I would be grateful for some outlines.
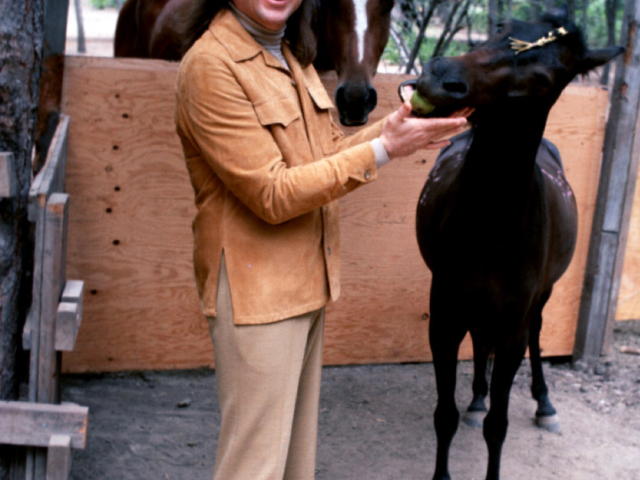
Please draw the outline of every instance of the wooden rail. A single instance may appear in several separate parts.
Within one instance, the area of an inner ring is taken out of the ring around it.
[[[634,192],[638,173],[638,158],[640,154],[640,126],[638,122],[640,105],[640,41],[637,29],[640,24],[640,6],[636,0],[627,0],[624,17],[622,38],[627,51],[617,64],[609,120],[606,133],[601,174],[585,279],[574,352],[574,358],[593,364],[610,347],[625,262],[637,265],[639,258],[629,255],[625,261],[625,251],[631,222]],[[638,252],[637,246],[626,254]],[[640,311],[635,311],[635,318],[640,318]],[[640,239],[638,232],[630,238]],[[636,271],[633,276],[638,279]]]
[[[23,333],[23,347],[30,351],[29,403],[16,402],[0,403],[0,443],[27,446],[23,467],[25,480],[67,480],[69,472],[71,448],[83,448],[86,433],[87,411],[85,407],[60,405],[59,377],[61,366],[61,351],[73,349],[81,320],[84,283],[80,281],[66,281],[66,249],[69,197],[64,191],[69,125],[69,117],[62,116],[52,139],[45,164],[32,183],[29,194],[29,218],[35,225],[34,275],[31,305]]]

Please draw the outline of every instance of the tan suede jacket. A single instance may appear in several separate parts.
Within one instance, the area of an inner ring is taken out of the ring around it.
[[[313,67],[302,68],[285,44],[283,51],[291,72],[258,44],[229,11],[223,10],[212,22],[209,29],[188,52],[182,61],[178,74],[176,122],[195,196],[197,213],[193,223],[195,276],[203,314],[215,317],[218,274],[223,251],[228,272],[235,324],[256,324],[272,322],[306,313],[324,306],[330,299],[337,300],[340,290],[340,251],[338,199],[362,184],[373,181],[377,175],[374,151],[368,141],[380,135],[381,121],[346,139],[333,121],[329,110],[333,105]]]

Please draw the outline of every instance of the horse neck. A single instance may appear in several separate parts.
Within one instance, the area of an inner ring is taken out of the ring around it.
[[[478,112],[478,121],[474,127],[473,138],[465,159],[465,163],[460,178],[462,186],[483,195],[489,194],[501,198],[506,196],[512,204],[519,198],[525,201],[534,184],[535,163],[537,153],[543,134],[550,108],[535,106],[525,107],[521,105],[517,107],[495,108],[490,111]]]

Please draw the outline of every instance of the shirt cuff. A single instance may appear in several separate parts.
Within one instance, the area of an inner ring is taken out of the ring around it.
[[[378,168],[390,162],[390,158],[387,152],[380,139],[381,138],[376,138],[372,140],[371,139],[370,143],[374,151],[375,156],[376,166]]]

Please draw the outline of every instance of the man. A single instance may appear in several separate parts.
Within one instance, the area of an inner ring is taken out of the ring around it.
[[[391,159],[408,155],[420,148],[441,148],[449,143],[442,139],[464,130],[469,111],[460,112],[456,118],[427,120],[408,117],[411,108],[407,103],[389,117],[345,139],[330,117],[331,101],[304,51],[304,35],[286,34],[300,31],[302,0],[233,0],[231,4],[220,3],[209,27],[183,58],[177,82],[177,125],[199,212],[193,221],[195,273],[202,310],[207,317],[214,346],[217,379],[222,418],[214,480],[310,480],[314,478],[317,424],[325,304],[339,297],[340,250],[337,199],[360,186],[375,180],[378,168]]]

